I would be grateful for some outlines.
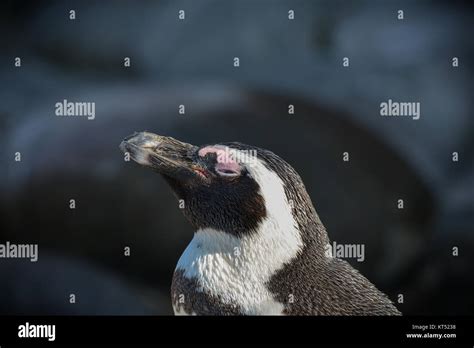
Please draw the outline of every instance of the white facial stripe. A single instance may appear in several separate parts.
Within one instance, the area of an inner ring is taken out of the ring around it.
[[[282,314],[283,305],[274,300],[265,285],[273,274],[296,256],[303,246],[302,240],[291,212],[283,187],[283,183],[277,174],[267,169],[262,162],[259,160],[247,165],[250,174],[259,185],[266,205],[267,216],[259,226],[257,232],[250,235],[239,238],[227,233],[210,229],[203,229],[196,232],[193,239],[186,249],[178,262],[177,269],[183,269],[186,277],[197,277],[200,285],[209,294],[220,297],[225,303],[239,305],[248,314]]]

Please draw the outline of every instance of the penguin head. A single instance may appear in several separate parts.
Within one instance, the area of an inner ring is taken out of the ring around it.
[[[290,165],[270,151],[235,142],[196,146],[182,142],[170,137],[162,136],[147,132],[141,132],[132,135],[124,139],[120,146],[123,152],[128,152],[134,161],[161,174],[169,184],[178,198],[184,203],[183,213],[196,230],[211,229],[239,236],[252,234],[258,231],[260,225],[264,222],[296,229],[298,224],[305,224],[310,217],[316,214],[300,177]]]

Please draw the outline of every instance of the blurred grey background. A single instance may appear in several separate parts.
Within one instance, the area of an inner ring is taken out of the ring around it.
[[[169,291],[174,266],[194,232],[184,219],[170,190],[158,175],[125,162],[118,148],[121,139],[134,131],[148,130],[197,144],[225,141],[239,141],[270,149],[291,163],[302,177],[331,239],[339,243],[365,243],[365,262],[349,261],[395,302],[402,293],[404,301],[396,306],[405,314],[472,314],[474,310],[474,135],[472,89],[474,43],[472,39],[474,6],[468,1],[376,1],[192,0],[178,1],[3,1],[0,6],[0,159],[1,223],[0,242],[39,243],[39,262],[0,259],[0,314],[172,314]],[[380,117],[379,104],[388,100],[421,102],[421,119]],[[63,100],[96,102],[96,119],[56,117],[54,104]],[[344,151],[350,152],[350,163],[341,161]],[[350,57],[350,67],[342,67],[342,57]],[[22,152],[22,162],[14,162],[14,152]],[[240,57],[240,68],[233,68],[233,57]],[[69,199],[76,199],[76,210],[69,210]],[[177,113],[180,103],[186,106],[186,115]],[[452,57],[459,57],[459,68],[452,67]],[[295,115],[288,115],[288,104],[295,105]],[[404,199],[405,209],[397,209],[398,198]],[[459,162],[451,161],[453,151],[459,152]],[[69,10],[76,10],[76,20],[69,20]],[[178,20],[178,10],[185,10],[185,20]],[[288,20],[288,10],[295,10],[295,20]],[[15,57],[21,57],[22,67],[14,67]],[[76,304],[69,304],[69,294],[76,294]],[[459,257],[452,256],[453,245],[459,247]],[[124,57],[131,58],[131,67],[124,67]],[[131,256],[124,256],[124,247],[131,247]],[[399,10],[404,10],[404,20],[396,19]]]

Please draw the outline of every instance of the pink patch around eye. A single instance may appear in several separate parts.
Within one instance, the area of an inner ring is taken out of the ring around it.
[[[231,151],[226,147],[209,146],[199,150],[198,154],[202,157],[209,153],[215,153],[217,157],[217,163],[215,169],[222,174],[227,175],[234,175],[240,173],[240,165],[235,159]]]

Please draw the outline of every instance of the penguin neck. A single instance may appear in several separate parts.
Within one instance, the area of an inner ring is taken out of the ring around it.
[[[276,221],[269,216],[259,224],[258,229],[248,234],[237,236],[234,234],[209,228],[200,229],[195,232],[193,238],[178,264],[178,269],[181,265],[185,270],[189,269],[191,276],[194,271],[188,268],[192,265],[198,265],[188,259],[201,262],[214,261],[219,258],[225,259],[227,264],[239,268],[246,267],[261,271],[261,277],[266,277],[264,273],[269,275],[297,256],[304,247],[300,232],[297,230],[296,225],[289,221],[280,222]]]
[[[273,221],[267,220],[260,224],[258,230],[253,233],[240,236],[208,228],[197,230],[192,240],[179,260],[176,269],[183,272],[184,277],[196,280],[200,290],[209,295],[218,298],[225,304],[235,304],[246,314],[282,314],[283,306],[275,300],[267,285],[271,279],[273,275],[298,256],[303,247],[303,243],[299,234],[288,234],[286,230],[276,229],[277,225]]]
[[[320,219],[313,206],[308,194],[305,192],[301,199],[305,202],[303,205],[306,209],[293,209],[293,215],[302,239],[305,252],[311,251],[312,257],[326,257],[327,246],[329,245],[330,241],[326,229]]]
[[[295,170],[285,162],[279,158],[274,156],[270,156],[266,158],[264,163],[260,162],[254,163],[249,170],[251,174],[259,184],[260,188],[260,192],[265,202],[267,215],[267,221],[261,226],[264,233],[269,231],[278,232],[277,235],[283,236],[287,230],[289,235],[297,235],[305,251],[310,251],[313,256],[323,257],[329,240],[326,230],[317,214],[310,197],[302,180]]]
[[[261,222],[256,230],[251,233],[238,236],[234,234],[210,228],[202,228],[195,231],[193,238],[181,257],[177,265],[177,269],[183,269],[187,277],[207,277],[206,272],[215,272],[217,267],[235,268],[239,274],[251,274],[255,277],[267,281],[271,275],[305,251],[310,250],[312,255],[323,256],[328,242],[327,234],[316,213],[312,215],[300,211],[300,215],[285,215],[281,210],[278,214],[270,214]],[[235,273],[227,270],[221,273],[229,275]],[[246,268],[248,272],[241,271]]]
[[[218,298],[225,304],[237,304],[245,314],[281,314],[283,310],[282,304],[275,300],[273,293],[269,291],[268,285],[274,275],[290,263],[306,252],[313,258],[323,256],[325,243],[327,239],[326,233],[309,200],[311,210],[305,211],[292,209],[289,204],[277,204],[277,199],[269,204],[267,199],[267,215],[258,225],[256,229],[244,235],[238,235],[210,228],[201,228],[196,231],[193,238],[179,260],[176,269],[178,274],[182,273],[186,279],[194,279],[204,293]]]

